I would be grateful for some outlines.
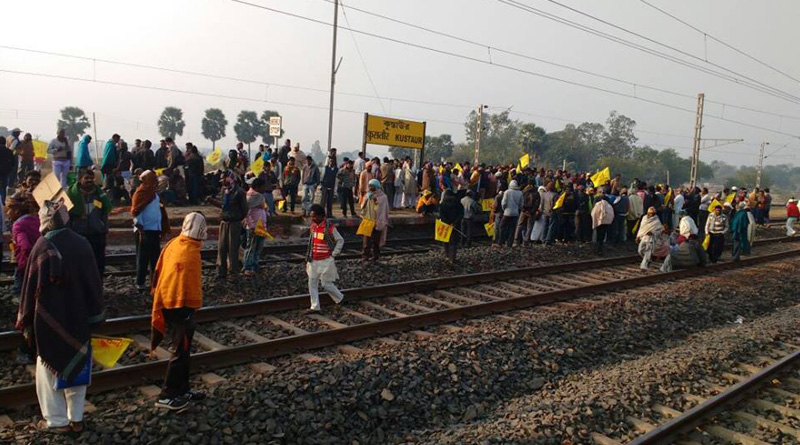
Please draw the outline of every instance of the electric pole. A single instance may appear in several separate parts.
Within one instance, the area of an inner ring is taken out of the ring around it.
[[[761,188],[761,184],[763,172],[763,164],[765,157],[764,155],[765,151],[765,146],[770,144],[765,140],[761,143],[760,147],[759,162],[759,166],[757,172],[755,188],[759,189]]]
[[[701,142],[702,125],[703,117],[704,97],[704,93],[699,93],[698,96],[696,122],[694,137],[693,151],[690,176],[690,188],[693,190],[696,186],[699,163],[699,158]]]
[[[483,125],[483,120],[482,116],[484,107],[489,108],[481,103],[478,108],[477,115],[476,133],[475,144],[475,148],[474,165],[478,165],[480,156],[480,147],[482,135]]]
[[[331,75],[330,100],[329,114],[328,133],[327,148],[329,152],[332,145],[332,131],[334,107],[334,94],[336,73],[338,69],[336,61],[337,38],[338,24],[338,14],[339,0],[334,0],[333,36],[332,52]]]

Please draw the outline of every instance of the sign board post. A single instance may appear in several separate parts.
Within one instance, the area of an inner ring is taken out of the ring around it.
[[[278,140],[281,134],[282,128],[282,118],[279,116],[272,116],[269,120],[269,135],[275,139],[275,148],[278,149]]]
[[[426,122],[418,122],[380,116],[376,116],[365,113],[364,134],[362,149],[366,159],[366,145],[370,144],[401,147],[419,150],[422,150],[420,158],[422,163],[424,152],[426,126]]]

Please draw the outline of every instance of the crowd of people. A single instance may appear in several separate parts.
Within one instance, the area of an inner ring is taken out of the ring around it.
[[[114,205],[129,205],[136,238],[136,287],[152,299],[151,355],[166,337],[174,347],[157,406],[178,412],[205,395],[190,388],[189,373],[195,311],[203,305],[201,248],[207,237],[206,217],[198,210],[185,216],[179,235],[161,246],[171,228],[165,205],[209,203],[221,206],[216,278],[232,280],[257,273],[269,223],[278,211],[294,213],[298,202],[310,225],[306,261],[311,311],[320,311],[319,286],[338,304],[346,297],[336,286],[338,276],[335,259],[345,244],[332,212],[337,201],[343,215],[361,218],[358,234],[363,235],[363,260],[378,261],[390,227],[389,211],[401,209],[434,216],[451,231],[444,241],[445,257],[455,263],[459,246],[470,246],[476,232],[484,231],[492,238],[492,248],[527,248],[539,244],[592,243],[597,254],[604,255],[606,244],[636,243],[643,270],[659,258],[662,272],[719,262],[727,241],[732,242],[732,259],[749,254],[756,225],[769,222],[772,199],[768,190],[724,189],[712,194],[707,189],[648,184],[635,178],[627,185],[621,177],[509,165],[480,165],[426,162],[418,169],[410,159],[371,158],[337,159],[336,149],[330,149],[322,168],[288,139],[278,150],[262,145],[252,158],[240,143],[211,172],[206,172],[208,162],[190,142],[181,151],[170,137],[153,153],[151,141],[136,139],[131,150],[117,133],[107,141],[99,165],[89,154],[90,135],[81,137],[73,165],[72,146],[61,131],[48,147],[54,171],[68,198],[36,199],[34,192],[42,177],[30,160],[28,144],[16,128],[0,150],[3,193],[11,191],[0,214],[0,229],[10,224],[16,263],[14,287],[20,299],[16,327],[26,338],[19,351],[19,364],[36,364],[36,388],[44,419],[41,427],[60,432],[81,432],[84,400],[91,366],[90,331],[104,320],[103,280],[108,219]],[[787,236],[794,236],[793,224],[800,216],[796,200],[787,203]],[[13,159],[12,169],[4,161]]]

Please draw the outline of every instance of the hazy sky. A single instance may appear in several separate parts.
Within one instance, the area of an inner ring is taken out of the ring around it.
[[[202,147],[210,145],[199,132],[204,109],[221,107],[230,122],[223,148],[234,144],[233,124],[239,111],[276,109],[284,116],[285,135],[308,149],[315,139],[326,145],[331,38],[331,27],[227,0],[56,1],[55,0],[4,1],[0,45],[84,56],[84,60],[0,48],[0,125],[17,126],[48,139],[53,135],[59,108],[72,104],[97,114],[97,129],[101,140],[116,131],[126,139],[143,138],[158,139],[156,121],[164,106],[182,107],[187,126],[181,141],[190,140]],[[743,138],[745,142],[703,152],[702,160],[722,159],[735,164],[756,164],[760,140],[770,140],[767,163],[797,163],[798,138],[710,118],[710,114],[800,136],[800,108],[797,104],[637,51],[509,6],[497,0],[346,0],[339,25],[466,56],[572,82],[584,83],[693,111],[697,92],[705,92],[707,100],[747,107],[787,116],[766,115],[707,102],[704,138]],[[338,52],[343,58],[336,91],[366,96],[337,94],[333,144],[343,152],[360,148],[364,111],[427,121],[429,135],[448,133],[463,142],[465,116],[480,103],[512,110],[513,118],[533,122],[553,132],[569,122],[604,121],[611,109],[637,120],[640,143],[674,147],[684,156],[690,153],[695,115],[687,112],[367,36],[340,29]],[[800,3],[788,0],[761,2],[738,0],[647,0],[712,35],[800,80],[800,61],[789,43],[800,41]],[[800,96],[800,84],[710,40],[637,0],[559,0],[565,4],[764,83],[783,92]],[[348,5],[490,46],[690,96],[681,97],[575,72],[422,31],[352,10]],[[332,22],[333,6],[328,0],[244,0],[328,23]],[[690,58],[574,13],[546,0],[516,0],[525,4],[689,60]],[[96,62],[93,58],[254,80],[249,83]],[[12,73],[8,70],[88,79],[79,81]],[[135,84],[163,90],[117,85]],[[162,89],[189,91],[202,94],[171,92]],[[693,60],[706,68],[723,69]]]

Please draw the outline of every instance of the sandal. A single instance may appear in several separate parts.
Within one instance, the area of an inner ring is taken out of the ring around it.
[[[78,422],[70,422],[69,427],[70,428],[72,432],[77,433],[79,434],[83,432],[84,428],[84,425],[82,421]]]
[[[58,427],[49,427],[46,420],[42,419],[37,424],[37,429],[44,431],[60,434],[70,433],[72,430],[69,425]]]

